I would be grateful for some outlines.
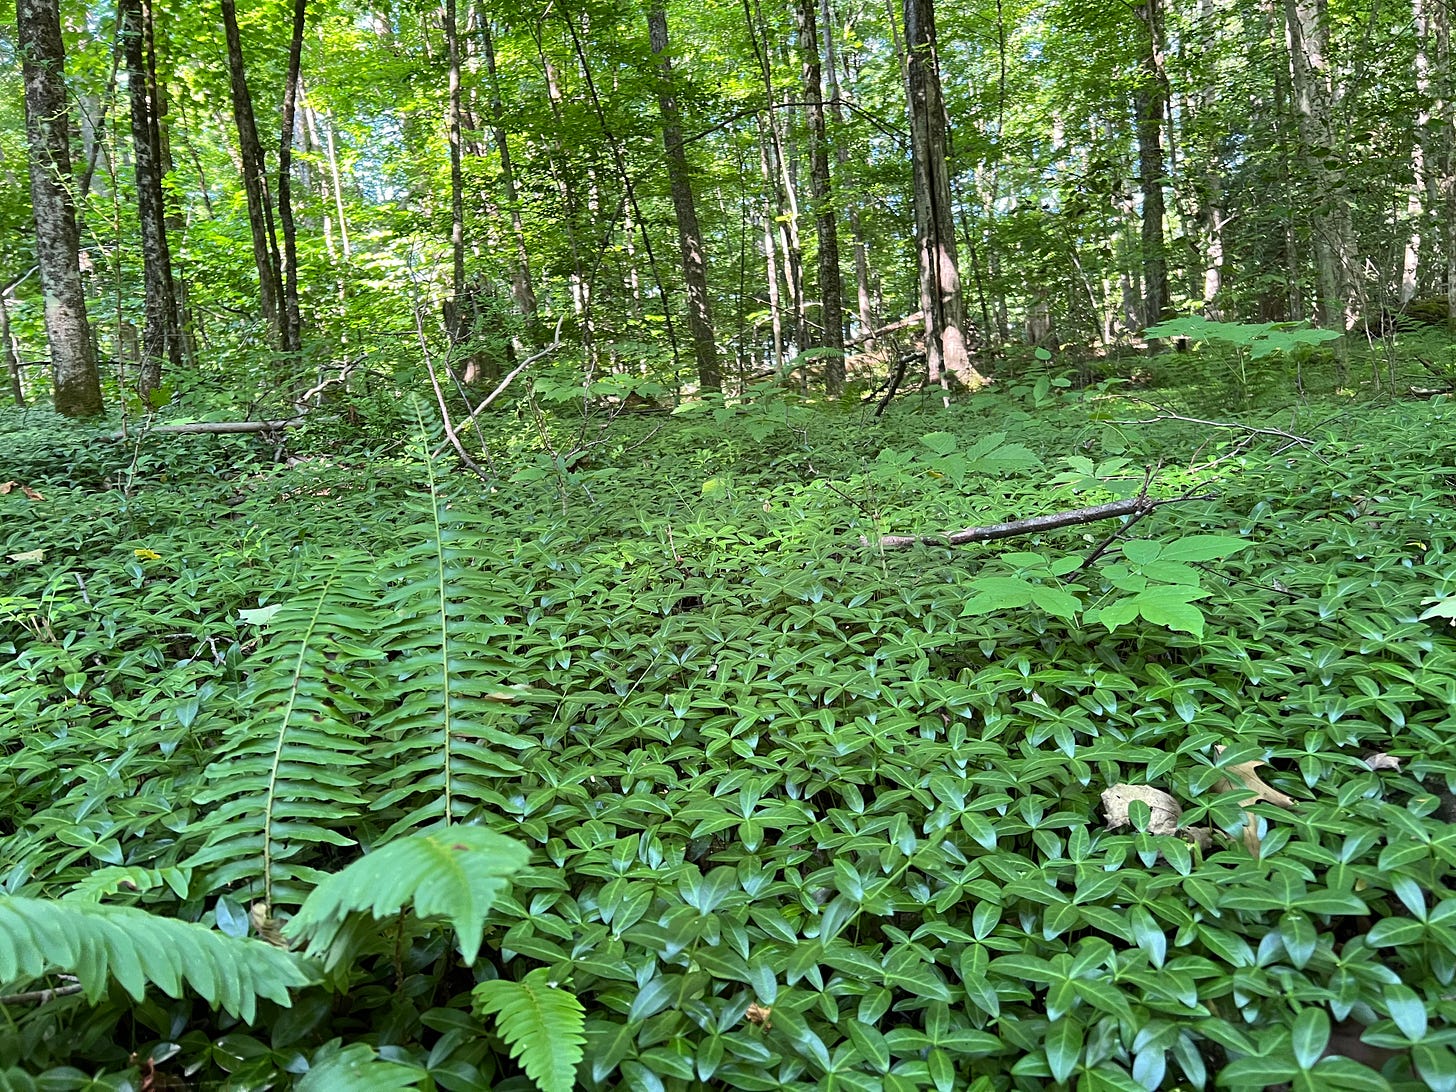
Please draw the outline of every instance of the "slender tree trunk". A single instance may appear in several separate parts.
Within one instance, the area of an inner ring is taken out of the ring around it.
[[[1427,163],[1427,145],[1431,139],[1431,112],[1426,105],[1433,93],[1429,47],[1431,40],[1429,15],[1426,9],[1427,0],[1413,0],[1413,21],[1416,34],[1415,61],[1415,88],[1420,106],[1416,113],[1411,152],[1412,180],[1407,194],[1406,211],[1408,231],[1400,268],[1398,302],[1403,306],[1417,295],[1420,287],[1420,265],[1425,214],[1424,197],[1434,190],[1432,172]]]
[[[814,0],[798,0],[795,10],[798,28],[810,148],[810,188],[814,206],[818,247],[818,274],[821,318],[819,343],[825,350],[825,388],[830,397],[842,394],[845,378],[843,319],[843,299],[836,217],[831,181],[828,137],[823,97],[822,65]]]
[[[1144,291],[1142,317],[1144,326],[1154,325],[1165,318],[1170,299],[1164,231],[1166,215],[1164,185],[1167,172],[1161,138],[1166,98],[1166,82],[1162,60],[1162,18],[1159,0],[1147,0],[1135,9],[1147,33],[1140,83],[1134,95],[1137,124],[1140,184],[1143,200],[1141,235]]]
[[[0,291],[0,354],[4,359],[12,399],[18,408],[26,408],[19,357],[10,323],[9,312],[5,297],[11,286],[4,286]]]
[[[1344,332],[1355,318],[1354,254],[1348,192],[1343,179],[1342,142],[1334,130],[1332,74],[1328,57],[1328,11],[1324,0],[1284,0],[1286,39],[1290,55],[1291,88],[1297,117],[1304,171],[1314,195],[1309,214],[1315,256],[1321,325]]]
[[[904,0],[908,107],[911,128],[914,201],[921,305],[925,318],[927,360],[930,378],[948,392],[950,376],[974,391],[986,384],[986,379],[971,365],[964,335],[964,311],[946,152],[946,117],[939,74],[933,0]]]
[[[491,121],[500,161],[501,183],[505,194],[515,252],[515,262],[511,274],[512,297],[525,322],[528,336],[536,346],[545,342],[540,328],[538,303],[533,280],[513,162],[504,121],[505,115],[500,89],[494,41],[485,7],[482,2],[477,9],[478,24],[489,84]]]
[[[842,193],[847,191],[846,181],[850,171],[850,150],[846,132],[839,71],[839,61],[831,0],[821,0],[821,28],[824,41],[826,87],[829,93],[829,114],[838,136],[835,142],[835,165]],[[857,315],[860,336],[868,335],[877,326],[870,292],[867,249],[862,227],[859,200],[851,193],[847,198],[847,217],[851,234],[856,293]],[[873,338],[865,342],[866,351],[873,346]]]
[[[654,0],[647,13],[651,48],[659,63],[661,80],[658,95],[670,188],[676,218],[684,281],[687,293],[690,334],[693,342],[700,390],[721,390],[721,377],[717,355],[707,279],[705,247],[697,216],[689,169],[682,134],[680,113],[673,90],[673,76],[670,58],[668,28],[662,0]]]
[[[70,127],[64,80],[64,51],[57,0],[16,0],[18,42],[22,58],[30,180],[37,260],[45,302],[45,322],[53,376],[55,409],[63,415],[77,417],[97,415],[103,412],[99,373],[90,336],[80,264],[79,232],[71,192]]]
[[[1451,50],[1451,8],[1449,3],[1437,2],[1430,11],[1430,24],[1434,47],[1431,80],[1437,90],[1436,105],[1432,112],[1432,121],[1438,133],[1436,179],[1434,185],[1443,230],[1442,236],[1448,323],[1456,329],[1456,77]]]
[[[452,268],[451,304],[447,309],[447,330],[452,345],[458,345],[466,339],[465,258],[463,185],[461,138],[460,54],[457,27],[456,0],[444,0],[444,23],[448,60],[448,93],[447,126],[450,172],[451,242]]]
[[[764,186],[764,205],[761,218],[766,271],[767,291],[772,337],[774,376],[782,378],[785,371],[785,350],[776,238],[774,228],[777,210],[777,186],[769,162],[769,145],[764,133],[764,119],[759,116],[759,145],[761,173]]]
[[[282,327],[281,302],[283,293],[280,258],[278,252],[265,164],[247,82],[234,0],[221,0],[229,66],[232,103],[235,123],[239,137],[239,156],[247,203],[255,266],[258,272],[260,310],[275,345],[282,345]]]
[[[297,353],[301,348],[301,320],[300,316],[296,232],[292,204],[291,169],[301,65],[302,47],[306,21],[307,0],[293,0],[293,19],[281,116],[281,129],[278,166],[278,208],[283,247],[282,260],[282,306],[281,347],[284,352]]]
[[[146,26],[150,5],[142,0],[119,0],[118,14],[128,75],[133,148],[144,277],[145,312],[142,361],[137,390],[144,403],[159,384],[164,367],[180,367],[182,343],[168,237],[162,181],[163,164],[155,73],[146,45]]]
[[[796,192],[789,170],[779,115],[771,62],[759,30],[763,19],[756,0],[742,0],[746,28],[758,65],[769,110],[759,117],[761,149],[767,161],[767,174],[774,191],[774,206],[770,217],[776,225],[782,261],[782,271],[792,313],[791,339],[795,353],[803,353],[809,343],[802,266],[802,248],[799,230],[799,211]]]

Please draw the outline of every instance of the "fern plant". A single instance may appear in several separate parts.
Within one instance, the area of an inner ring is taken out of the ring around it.
[[[575,1086],[575,1072],[583,1057],[585,1014],[581,1002],[571,993],[556,986],[548,968],[536,968],[519,981],[495,979],[478,984],[472,994],[475,1011],[480,1016],[495,1015],[497,1031],[540,1092],[570,1092]]]
[[[184,983],[208,1002],[245,1021],[252,1022],[258,996],[289,1006],[288,989],[305,985],[313,979],[297,955],[259,941],[225,936],[200,925],[157,916],[136,908],[67,900],[54,901],[15,896],[0,898],[0,983],[35,978],[52,972],[76,975],[88,1001],[99,1001],[114,979],[138,1002],[150,983],[172,997],[181,997]]]
[[[386,839],[443,821],[450,822],[469,817],[490,794],[491,784],[518,778],[522,768],[512,755],[531,744],[515,732],[516,705],[532,700],[532,691],[514,678],[504,644],[520,627],[515,594],[497,574],[482,570],[479,558],[488,554],[486,533],[445,495],[425,443],[415,445],[426,474],[427,491],[406,501],[416,540],[388,558],[392,565],[382,603],[389,621],[378,638],[388,655],[385,702],[373,728],[379,743],[375,760],[387,771],[389,788],[373,801],[372,808],[393,818]]]
[[[298,904],[308,889],[326,874],[310,851],[320,846],[349,847],[355,842],[348,833],[364,804],[359,769],[367,764],[368,719],[374,713],[371,677],[359,667],[383,657],[370,643],[379,625],[374,560],[361,552],[315,560],[293,595],[268,617],[269,639],[249,663],[250,684],[242,698],[247,715],[227,732],[219,755],[205,769],[210,787],[198,795],[198,803],[211,809],[194,830],[206,834],[206,844],[185,864],[207,874],[206,890],[243,883],[268,906]]]
[[[394,840],[320,882],[285,930],[290,938],[308,943],[308,954],[326,957],[326,968],[337,966],[353,947],[346,942],[352,926],[368,928],[365,915],[374,921],[397,913],[412,902],[419,917],[445,917],[456,930],[464,960],[473,963],[481,945],[485,917],[498,897],[507,887],[510,876],[526,864],[528,852],[521,843],[481,827],[457,825]]]

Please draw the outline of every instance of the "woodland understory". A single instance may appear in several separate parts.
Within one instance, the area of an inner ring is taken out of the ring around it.
[[[421,0],[0,0],[0,882],[0,1089],[335,1090],[1009,1092],[1013,1090],[1456,1090],[1456,332],[1456,94],[1448,4],[1424,0],[1137,1],[909,0]]]

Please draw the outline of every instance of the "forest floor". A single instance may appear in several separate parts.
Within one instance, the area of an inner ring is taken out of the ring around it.
[[[879,419],[869,404],[814,405],[783,394],[660,415],[508,412],[483,424],[482,478],[459,468],[423,410],[357,432],[317,423],[289,432],[286,452],[255,436],[106,437],[33,411],[0,415],[0,882],[8,895],[132,905],[243,937],[289,917],[321,876],[450,816],[520,840],[532,856],[489,911],[481,955],[467,966],[429,913],[357,933],[285,1010],[265,999],[253,1024],[194,1005],[160,972],[144,1004],[104,985],[90,998],[14,999],[68,980],[0,964],[10,1022],[0,1033],[0,1074],[85,1071],[259,1088],[351,1056],[398,1067],[390,1087],[569,1087],[608,1088],[1081,1088],[1454,1087],[1456,788],[1456,407],[1450,399],[1335,390],[1299,397],[1290,372],[1168,359],[1142,388],[1003,374],[993,391],[941,409],[935,397],[902,394]],[[472,1011],[472,986],[541,969],[580,1002],[582,1040],[555,1086]],[[1130,516],[951,547],[935,534],[1145,497]],[[882,549],[885,535],[932,536],[909,549]]]

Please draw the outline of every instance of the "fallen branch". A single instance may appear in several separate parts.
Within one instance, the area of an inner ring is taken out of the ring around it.
[[[1159,499],[1140,495],[1135,497],[1082,508],[990,525],[971,527],[953,532],[928,535],[882,535],[878,543],[882,550],[906,549],[918,544],[955,546],[1019,536],[1123,516],[1143,517],[1162,505],[1193,497],[1180,497]]]
[[[152,434],[193,435],[198,434],[243,434],[276,431],[302,425],[304,420],[300,417],[283,420],[263,421],[200,422],[170,425],[160,425],[142,429],[143,433]],[[129,435],[125,429],[108,435],[107,439],[115,441],[127,439]]]
[[[77,994],[83,991],[84,987],[80,985],[68,985],[53,988],[24,992],[0,996],[0,1007],[12,1005],[31,1004],[46,1004],[56,998]]]

